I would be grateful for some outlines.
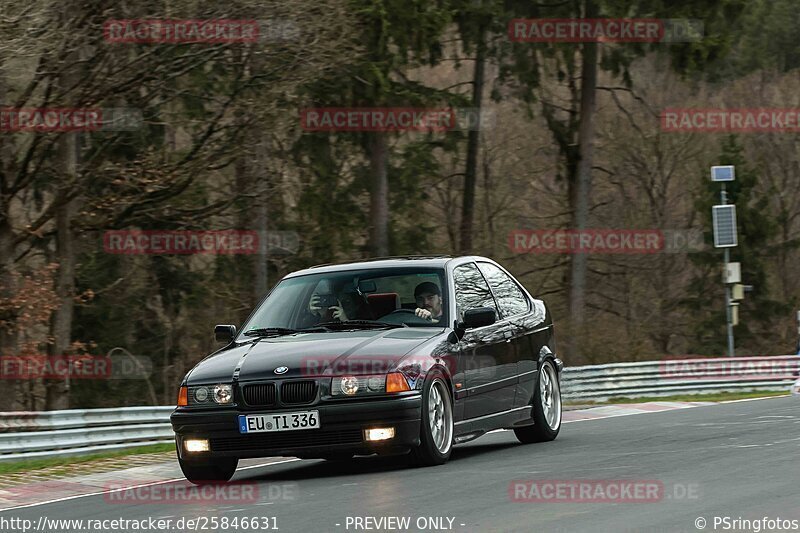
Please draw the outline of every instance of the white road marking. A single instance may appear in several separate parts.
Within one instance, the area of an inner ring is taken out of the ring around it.
[[[127,486],[119,488],[71,496],[11,507],[0,509],[0,512],[27,508],[72,500],[85,497],[107,494],[128,490],[176,482],[177,481],[186,481],[185,478],[174,478],[166,480],[149,483]],[[237,472],[241,470],[245,470],[267,466],[297,461],[302,460],[297,458],[291,458],[285,460],[248,466],[237,469]]]
[[[781,398],[791,396],[790,394],[783,394],[785,395],[770,396],[766,397],[750,398],[734,400],[730,400],[718,402],[719,403],[736,403],[761,400],[776,398]]]

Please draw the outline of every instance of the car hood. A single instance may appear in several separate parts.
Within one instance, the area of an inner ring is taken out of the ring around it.
[[[268,338],[255,339],[251,342],[234,346],[212,355],[197,364],[188,376],[187,383],[192,384],[206,384],[231,381],[235,378],[242,381],[353,374],[382,374],[392,369],[416,347],[444,333],[444,328],[404,328],[385,330],[368,330],[299,334]]]

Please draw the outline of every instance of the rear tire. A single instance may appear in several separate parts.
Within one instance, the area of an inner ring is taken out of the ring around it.
[[[232,478],[238,465],[238,458],[221,458],[189,461],[178,457],[180,467],[187,480],[196,485],[200,485],[212,483],[227,482]]]
[[[431,466],[443,464],[449,460],[452,450],[454,430],[452,401],[447,384],[440,372],[434,371],[426,378],[423,390],[420,430],[420,445],[411,450],[411,457],[412,463],[418,466]]]
[[[519,441],[524,444],[538,442],[552,441],[557,437],[561,426],[561,396],[557,373],[553,362],[548,359],[543,363],[539,373],[533,399],[533,413],[534,425],[526,426],[514,429],[514,433]]]

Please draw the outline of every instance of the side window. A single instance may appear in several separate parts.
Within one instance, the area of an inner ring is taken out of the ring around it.
[[[474,263],[471,263],[459,266],[454,269],[454,277],[456,305],[459,320],[463,319],[463,315],[464,311],[475,308],[484,307],[492,307],[497,313],[497,307],[491,292],[483,276]]]
[[[493,264],[481,262],[480,267],[491,287],[497,300],[498,305],[504,317],[510,317],[524,313],[529,310],[529,304],[527,299],[524,294],[515,282],[502,270]]]

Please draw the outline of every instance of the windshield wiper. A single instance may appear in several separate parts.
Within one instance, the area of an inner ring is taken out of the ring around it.
[[[261,337],[272,336],[278,336],[289,335],[297,333],[318,332],[323,332],[327,330],[324,327],[316,326],[315,327],[300,329],[285,328],[279,327],[255,328],[248,330],[242,334],[246,336],[257,336]]]
[[[317,327],[320,327],[332,329],[338,328],[347,329],[371,329],[394,328],[409,327],[405,324],[397,324],[368,320],[347,320],[343,321],[330,321],[317,324]]]

